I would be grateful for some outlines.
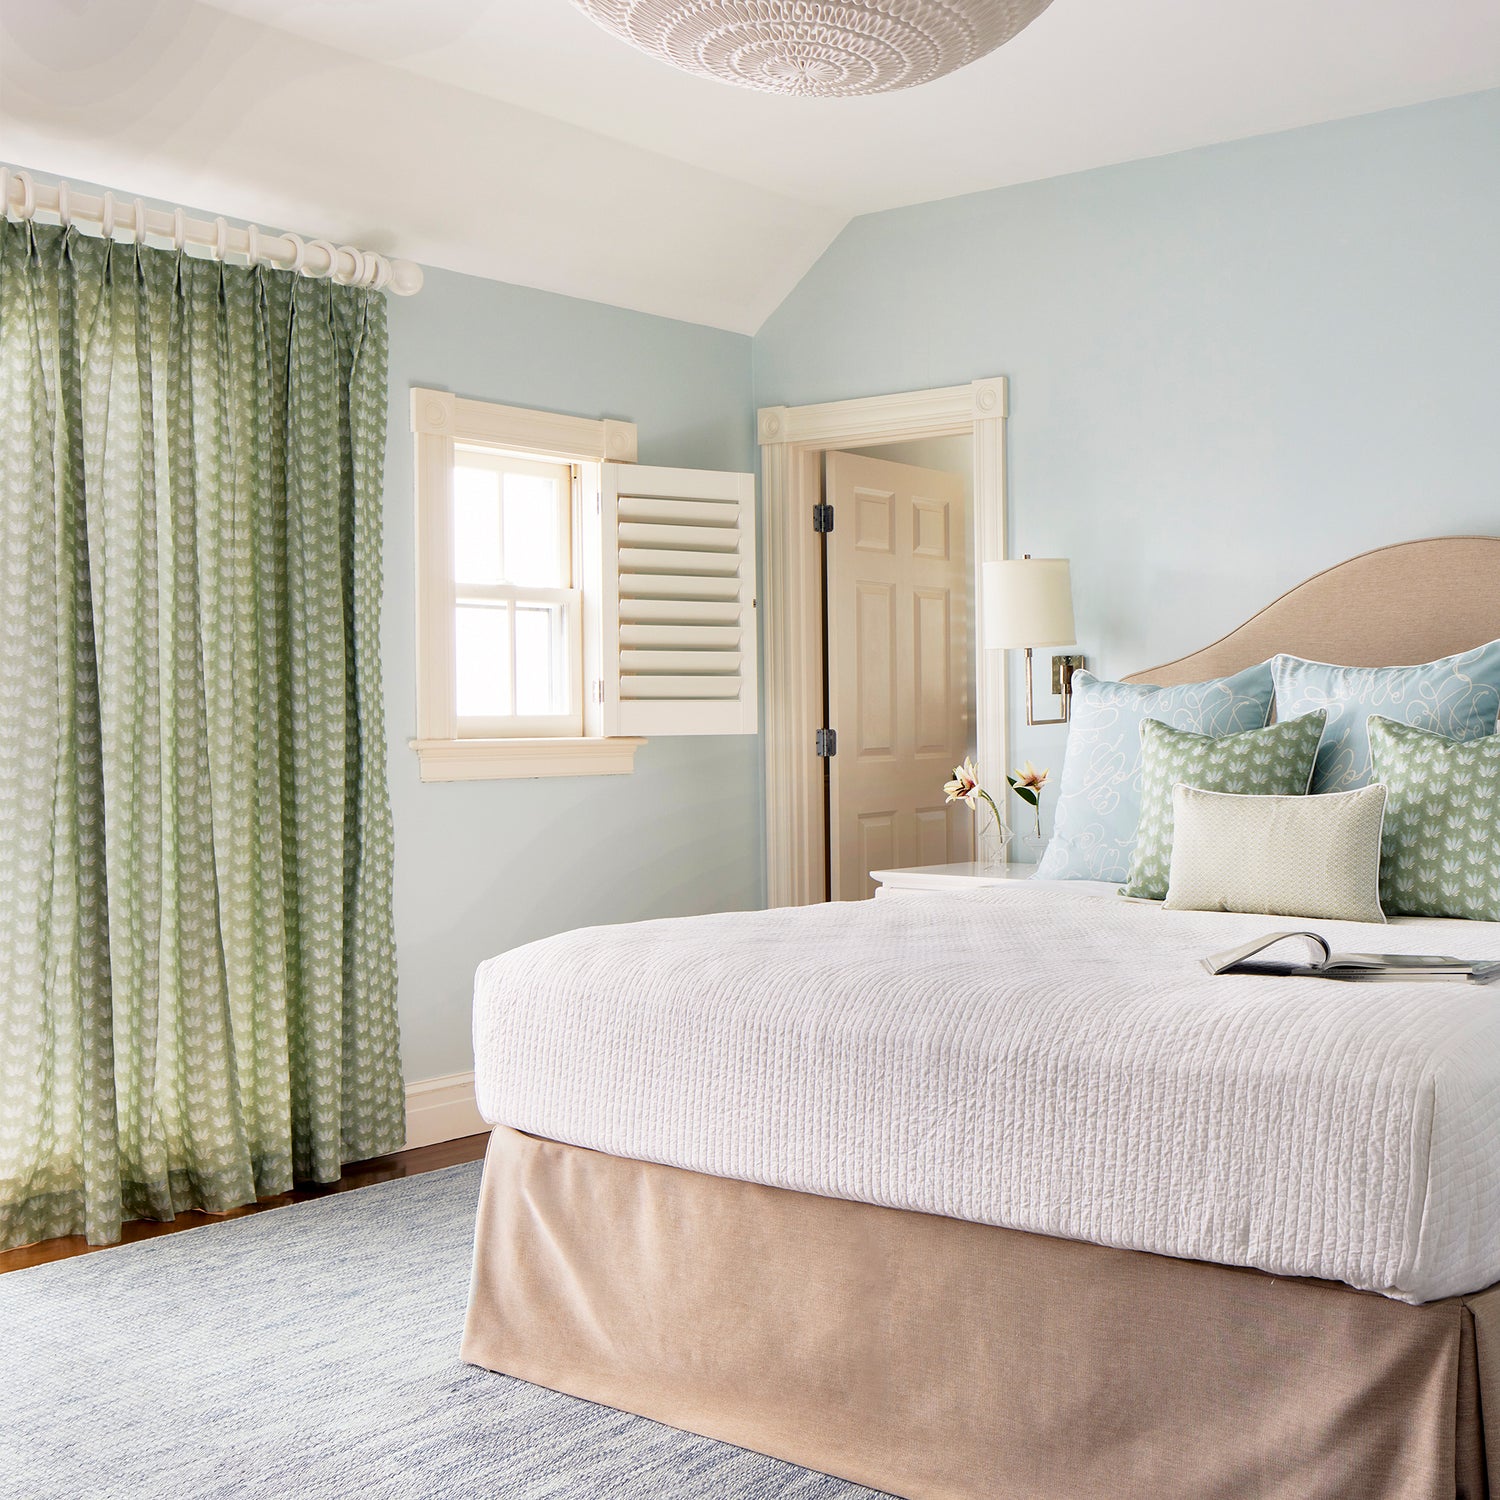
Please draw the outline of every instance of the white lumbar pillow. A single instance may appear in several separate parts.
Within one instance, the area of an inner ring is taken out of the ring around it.
[[[1174,831],[1166,909],[1209,910],[1383,923],[1379,884],[1386,787],[1374,785],[1347,792],[1307,796],[1249,795],[1209,792],[1178,783],[1173,792]]]

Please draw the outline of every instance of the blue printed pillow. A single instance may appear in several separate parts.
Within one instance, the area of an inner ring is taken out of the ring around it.
[[[1368,784],[1372,778],[1368,720],[1372,713],[1461,742],[1496,733],[1500,711],[1500,640],[1424,665],[1378,668],[1340,667],[1281,654],[1272,660],[1277,717],[1283,720],[1322,708],[1327,714],[1327,724],[1316,763],[1311,791],[1315,794],[1351,790]]]
[[[1215,737],[1261,728],[1268,719],[1274,692],[1269,664],[1262,664],[1226,678],[1168,688],[1103,681],[1086,671],[1075,672],[1069,735],[1051,838],[1036,872],[1039,878],[1123,882],[1127,879],[1140,813],[1141,723],[1152,718],[1177,729]]]

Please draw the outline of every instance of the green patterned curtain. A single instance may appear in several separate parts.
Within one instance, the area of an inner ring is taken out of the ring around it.
[[[401,1146],[404,1131],[391,908],[392,849],[378,652],[387,329],[383,296],[272,270],[237,268],[38,226],[4,223],[0,252],[0,1248],[69,1232],[108,1243],[128,1217],[166,1218],[189,1206],[218,1212]]]

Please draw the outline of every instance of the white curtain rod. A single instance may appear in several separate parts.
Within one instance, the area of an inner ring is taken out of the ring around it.
[[[222,216],[210,221],[189,217],[181,207],[167,211],[147,209],[140,198],[118,202],[111,191],[100,197],[73,188],[66,182],[39,182],[27,171],[0,166],[0,201],[6,217],[28,221],[40,214],[89,234],[113,239],[119,233],[139,244],[153,238],[180,251],[191,245],[210,251],[216,260],[238,255],[250,264],[263,263],[316,278],[328,277],[341,284],[362,286],[406,296],[421,290],[423,271],[416,263],[317,239],[306,241],[296,234],[265,235],[254,224],[245,229],[230,226]]]

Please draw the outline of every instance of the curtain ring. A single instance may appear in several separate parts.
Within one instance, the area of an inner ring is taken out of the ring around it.
[[[382,255],[377,254],[373,256],[374,272],[370,288],[377,291],[383,290],[392,278],[392,272],[389,260]]]
[[[314,239],[307,244],[309,249],[321,249],[328,257],[328,268],[323,274],[324,278],[333,279],[337,266],[337,250],[331,242],[325,239]]]
[[[0,164],[0,221],[8,221],[10,215],[9,198],[12,173],[8,166]]]
[[[144,246],[147,232],[146,217],[146,210],[142,199],[138,197],[133,200],[133,240],[136,245]]]
[[[66,180],[60,180],[57,185],[57,211],[60,225],[65,229],[71,228],[71,217],[69,201],[69,186]]]
[[[24,169],[19,169],[15,174],[23,189],[23,198],[21,208],[21,219],[30,220],[33,216],[35,208],[35,189],[33,180],[30,173]]]
[[[295,252],[293,261],[288,269],[294,273],[300,273],[303,269],[306,253],[306,245],[300,236],[291,232],[287,232],[281,237],[293,243]]]
[[[113,239],[114,227],[115,206],[114,195],[112,191],[105,191],[103,198],[101,216],[101,223],[102,237],[108,241]]]
[[[216,216],[213,222],[214,228],[214,244],[212,248],[213,257],[220,264],[224,263],[227,251],[228,224],[223,216]]]
[[[349,255],[353,264],[353,269],[347,278],[340,278],[349,284],[357,286],[364,284],[366,275],[366,258],[363,252],[350,244],[339,247],[340,253]]]
[[[186,231],[185,214],[183,208],[179,206],[173,209],[173,228],[172,235],[173,243],[177,251],[181,253],[185,250],[186,242]]]
[[[254,266],[260,261],[259,233],[258,226],[252,223],[247,226],[246,234],[247,242],[247,265]]]

